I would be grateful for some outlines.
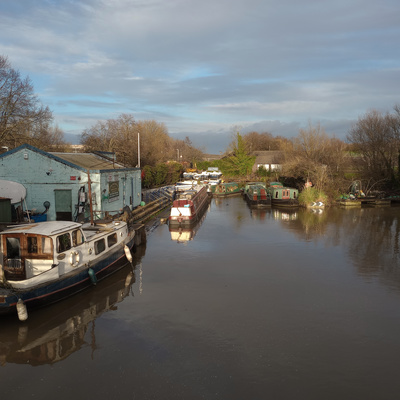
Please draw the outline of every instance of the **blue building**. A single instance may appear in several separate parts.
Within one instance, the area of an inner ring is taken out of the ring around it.
[[[27,143],[0,155],[0,180],[16,182],[22,184],[26,189],[26,198],[20,203],[13,206],[20,206],[31,213],[36,214],[35,220],[41,219],[40,214],[48,220],[79,220],[88,219],[90,215],[90,194],[92,198],[92,207],[94,218],[99,219],[104,218],[107,213],[113,215],[119,213],[126,207],[132,209],[141,204],[141,173],[140,168],[127,168],[116,162],[115,154],[107,152],[83,153],[67,153],[45,152]],[[7,193],[0,193],[0,197],[7,197]]]

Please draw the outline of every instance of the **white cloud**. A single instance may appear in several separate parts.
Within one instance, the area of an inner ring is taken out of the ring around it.
[[[273,127],[277,133],[291,134],[292,130],[312,120],[339,127],[343,135],[346,124],[372,108],[388,112],[398,100],[399,56],[396,51],[400,30],[398,19],[400,4],[397,0],[387,0],[383,3],[367,0],[340,0],[333,2],[286,0],[207,0],[200,2],[192,0],[86,0],[78,2],[63,0],[0,2],[0,54],[7,55],[15,68],[30,76],[43,102],[53,110],[57,122],[62,129],[78,132],[97,120],[112,118],[123,112],[133,113],[136,119],[155,119],[166,124],[172,134],[195,135],[209,145],[212,137],[206,132],[229,132],[231,126],[258,127]]]

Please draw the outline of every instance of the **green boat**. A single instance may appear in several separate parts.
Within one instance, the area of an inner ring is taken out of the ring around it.
[[[283,186],[283,184],[279,182],[271,182],[270,184],[269,191],[271,199],[272,206],[289,207],[295,207],[299,206],[298,195],[299,193],[297,189]]]
[[[271,207],[271,198],[269,193],[265,185],[261,183],[250,183],[245,186],[244,197],[247,202],[249,206],[256,207]]]
[[[228,182],[226,183],[221,183],[213,185],[210,185],[210,191],[213,197],[223,197],[235,195],[240,195],[242,192],[237,182]]]

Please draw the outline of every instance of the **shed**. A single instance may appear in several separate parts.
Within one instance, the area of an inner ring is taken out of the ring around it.
[[[24,144],[0,155],[0,178],[22,184],[26,189],[26,207],[32,212],[38,214],[46,213],[48,220],[81,220],[89,218],[90,214],[89,203],[89,194],[91,192],[94,218],[104,218],[106,213],[113,214],[120,212],[127,206],[132,209],[139,205],[141,201],[141,173],[139,168],[128,168],[116,162],[114,153],[105,152],[87,153],[70,153],[46,152],[28,144]]]

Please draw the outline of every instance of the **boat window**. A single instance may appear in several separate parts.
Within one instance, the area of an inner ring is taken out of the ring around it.
[[[275,197],[276,198],[278,198],[278,192],[276,192]]]
[[[51,238],[47,237],[42,237],[42,253],[52,254],[52,242]]]
[[[28,236],[27,239],[27,249],[28,253],[32,253],[37,254],[38,252],[38,241],[36,236]]]
[[[17,259],[21,258],[20,253],[20,239],[18,238],[8,237],[6,238],[7,246],[7,258],[10,259]]]
[[[110,247],[116,244],[118,240],[117,235],[115,232],[114,234],[112,234],[107,237],[107,241],[108,247]]]
[[[296,198],[296,192],[293,192],[293,198]]]
[[[66,233],[57,237],[57,249],[58,253],[61,253],[70,249],[71,249],[71,239],[69,233]]]
[[[81,245],[84,241],[83,236],[81,230],[77,229],[79,230],[74,230],[72,233],[72,242],[74,247]]]
[[[99,254],[105,250],[105,240],[103,239],[101,239],[97,241],[94,243],[95,255]]]

